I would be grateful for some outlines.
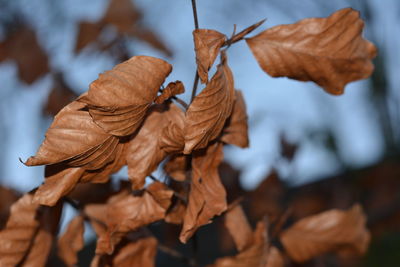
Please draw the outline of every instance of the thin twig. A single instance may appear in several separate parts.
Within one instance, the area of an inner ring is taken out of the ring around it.
[[[162,244],[158,244],[158,249],[168,255],[177,259],[190,266],[197,266],[197,264],[195,260],[187,257],[178,251],[171,248]]]
[[[186,102],[179,98],[175,96],[170,97],[174,100],[187,110],[188,108],[188,104]]]
[[[191,98],[190,103],[192,103],[196,95],[197,88],[199,80],[199,76],[197,70],[196,71],[195,77],[193,85]]]
[[[193,13],[194,21],[195,29],[198,29],[199,27],[197,12],[196,4],[196,0],[191,0]]]

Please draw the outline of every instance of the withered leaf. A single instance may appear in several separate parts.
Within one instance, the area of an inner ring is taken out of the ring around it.
[[[52,245],[53,237],[57,229],[61,211],[61,205],[51,208],[41,206],[32,202],[33,196],[31,192],[23,196],[15,203],[11,207],[10,217],[7,221],[5,228],[0,233],[0,266],[44,266],[47,260]]]
[[[265,19],[262,20],[246,28],[240,32],[234,35],[228,42],[229,42],[232,44],[241,40],[247,35],[256,29],[265,22]]]
[[[302,81],[312,81],[323,87],[326,92],[336,95],[342,94],[347,83],[369,77],[374,69],[371,59],[376,56],[376,49],[374,45],[361,37],[364,22],[359,17],[359,13],[351,8],[345,8],[334,13],[327,18],[311,18],[302,20],[294,24],[282,25],[270,28],[253,37],[246,40],[253,53],[262,69],[274,78],[283,76]]]
[[[252,230],[248,222],[245,214],[241,206],[242,205],[236,205],[225,213],[224,222],[225,226],[232,237],[235,243],[236,247],[239,252],[250,246],[253,240],[253,236]]]
[[[104,16],[103,15],[102,22],[105,24],[111,24],[115,26],[119,32],[129,32],[135,22],[139,20],[142,14],[136,9],[131,0],[110,0],[109,5]]]
[[[58,239],[58,255],[63,261],[67,266],[74,266],[78,263],[77,252],[83,248],[84,244],[83,234],[84,232],[84,218],[79,215],[72,219],[63,235]]]
[[[244,99],[240,90],[236,90],[236,98],[234,104],[232,113],[225,126],[221,140],[226,143],[235,145],[242,148],[245,148],[249,146],[248,129],[248,123],[247,125],[248,117],[246,111],[246,107]]]
[[[171,57],[173,54],[169,48],[163,43],[155,33],[148,29],[147,29],[140,25],[138,25],[132,29],[131,34],[128,33],[128,34],[141,40],[147,43],[157,50],[164,52],[167,56]]]
[[[208,71],[213,64],[220,50],[226,39],[225,35],[217,31],[209,29],[195,29],[193,33],[194,42],[196,55],[197,69],[198,74],[202,83],[208,83]]]
[[[68,161],[68,166],[85,166],[86,169],[97,169],[112,161],[114,156],[113,152],[118,144],[118,139],[103,131],[100,127],[95,124],[87,111],[82,110],[86,104],[74,101],[60,111],[47,131],[45,140],[40,147],[36,155],[29,158],[25,164],[29,166],[54,164],[59,162]]]
[[[276,247],[270,245],[266,231],[266,226],[264,222],[259,222],[253,234],[253,242],[250,247],[247,248],[238,254],[234,256],[221,258],[216,261],[213,265],[209,265],[208,267],[284,267],[284,261],[283,257],[279,251]]]
[[[139,131],[129,143],[128,146],[126,159],[128,167],[128,173],[134,189],[140,189],[143,187],[146,177],[152,173],[163,159],[167,156],[167,152],[161,149],[159,141],[163,132],[164,127],[166,127],[176,121],[182,121],[184,116],[183,111],[173,104],[169,103],[170,104],[154,105],[149,109],[148,115]]]
[[[69,167],[64,163],[46,166],[45,169],[45,179],[44,184],[41,185],[35,193],[34,197],[34,201],[43,205],[54,206],[61,197],[66,195],[74,189],[77,183],[82,182],[103,183],[108,181],[110,175],[118,171],[122,166],[126,164],[125,156],[126,152],[126,145],[122,143],[119,143],[114,151],[115,157],[114,161],[97,170],[86,170],[82,167]]]
[[[217,215],[219,215],[227,209],[226,196],[225,189],[221,183],[218,171],[218,167],[223,159],[223,147],[222,143],[216,143],[209,145],[206,149],[194,152],[192,162],[192,179],[188,204],[184,218],[184,222],[180,236],[181,242],[185,243],[194,233],[200,226],[210,223],[212,218]]]
[[[181,182],[186,180],[186,176],[187,174],[189,161],[188,156],[180,154],[178,154],[170,157],[168,161],[165,163],[164,167],[164,171],[173,179]]]
[[[9,209],[12,204],[19,198],[19,194],[13,190],[2,186],[0,186],[0,229],[2,229],[6,222],[9,215],[10,210]]]
[[[37,79],[41,76],[49,72],[48,59],[46,54],[40,46],[37,40],[35,32],[27,26],[19,26],[19,28],[8,37],[4,42],[0,43],[0,61],[7,59],[15,60],[18,67],[18,74],[21,80],[29,84],[33,83]]]
[[[347,211],[337,210],[332,210],[302,219],[281,234],[280,237],[282,243],[291,259],[297,262],[303,262],[308,260],[323,253],[343,250],[350,251],[356,254],[361,254],[365,253],[368,247],[370,239],[369,231],[366,228],[366,218],[360,205],[356,204]]]
[[[43,109],[43,114],[48,114],[54,116],[63,108],[79,96],[74,91],[69,88],[64,79],[62,73],[58,73],[54,75],[53,86],[48,96],[46,104]]]
[[[177,81],[169,83],[165,89],[163,89],[162,94],[158,96],[155,100],[156,105],[157,104],[161,104],[166,100],[175,95],[184,93],[185,90],[184,87],[183,83],[180,81]]]
[[[96,253],[103,253],[110,254],[114,251],[114,247],[118,242],[114,241],[119,239],[128,232],[138,229],[140,227],[164,218],[170,203],[173,192],[164,185],[158,182],[155,182],[150,185],[142,195],[138,196],[127,194],[122,195],[116,199],[115,198],[106,205],[103,219],[107,227],[107,231],[100,235],[98,242],[102,242],[101,247],[97,246]]]
[[[223,56],[222,63],[218,66],[217,71],[205,88],[200,94],[196,96],[186,112],[186,116],[184,132],[185,142],[184,154],[190,154],[194,150],[203,148],[207,146],[209,142],[215,139],[220,135],[227,118],[231,115],[235,96],[233,76],[231,71],[227,64],[225,56],[224,58]]]
[[[97,40],[103,28],[103,24],[101,23],[84,22],[80,22],[79,25],[79,31],[76,42],[75,48],[75,52],[79,52],[81,50],[89,44]]]
[[[172,66],[163,60],[157,58],[146,56],[136,56],[116,66],[111,70],[99,75],[99,78],[90,84],[90,88],[87,94],[80,97],[78,101],[86,103],[89,109],[89,112],[96,124],[97,124],[108,133],[118,136],[124,136],[132,134],[141,124],[146,114],[147,109],[157,96],[157,93],[161,85],[172,70]]]
[[[128,234],[121,242],[118,246],[114,253],[110,255],[101,255],[97,254],[92,260],[91,267],[105,267],[118,266],[127,267],[134,266],[153,267],[157,250],[157,239],[148,233],[148,231],[144,231],[144,229],[139,229],[141,230]]]

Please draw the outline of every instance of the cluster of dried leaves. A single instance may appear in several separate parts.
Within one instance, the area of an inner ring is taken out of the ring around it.
[[[168,223],[182,225],[179,238],[185,244],[200,227],[211,222],[214,217],[224,214],[227,228],[233,237],[238,255],[218,259],[213,266],[283,266],[287,255],[292,261],[302,262],[326,252],[364,253],[368,245],[369,237],[361,207],[357,205],[346,211],[333,210],[300,220],[288,229],[274,234],[282,244],[284,252],[271,243],[267,219],[259,222],[253,232],[240,206],[234,203],[228,206],[226,192],[217,170],[223,159],[223,145],[230,144],[245,148],[249,145],[246,107],[242,93],[235,89],[233,75],[228,63],[227,49],[259,26],[260,22],[229,38],[212,29],[197,29],[193,32],[198,75],[205,87],[184,110],[175,104],[176,95],[184,92],[182,81],[171,82],[164,88],[163,84],[173,67],[164,60],[147,56],[135,56],[100,75],[98,79],[89,85],[89,90],[63,108],[55,117],[38,152],[24,163],[29,166],[45,165],[45,181],[40,187],[22,197],[12,205],[6,226],[0,233],[0,262],[2,266],[29,265],[42,266],[46,261],[58,226],[62,204],[67,202],[76,207],[80,214],[70,222],[66,232],[57,239],[58,255],[68,267],[77,264],[77,252],[83,248],[83,221],[89,222],[97,235],[96,255],[91,266],[153,266],[158,243],[145,226],[162,219]],[[306,19],[294,24],[277,26],[264,31],[246,41],[263,70],[274,77],[287,77],[303,81],[313,81],[332,94],[341,94],[346,83],[368,77],[373,69],[371,62],[376,53],[373,45],[361,37],[363,23],[356,11],[348,8],[337,11],[327,18]],[[81,29],[100,31],[105,23],[111,23],[123,34],[141,34],[134,28],[124,26],[134,24],[140,16],[128,16],[130,1],[121,1],[121,5],[111,5],[102,20],[95,24],[86,23]],[[107,183],[111,175],[120,169],[127,164],[130,185],[124,184],[117,190],[110,189],[95,201],[89,201],[87,194],[77,197],[81,183]],[[157,180],[145,187],[145,181],[161,164],[168,178],[165,184]],[[77,49],[96,39],[97,33],[85,40],[83,32]],[[219,55],[220,61],[211,79],[208,72]]]

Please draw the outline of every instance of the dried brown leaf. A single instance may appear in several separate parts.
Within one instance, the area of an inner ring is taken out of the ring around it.
[[[96,231],[99,235],[98,244],[96,249],[96,253],[101,254],[112,254],[115,247],[126,233],[136,230],[140,227],[164,218],[170,203],[173,192],[164,185],[155,181],[146,190],[142,195],[137,196],[125,193],[120,194],[111,199],[107,205],[93,205],[84,210],[88,211],[88,215],[93,218],[97,217],[96,221],[104,222],[106,229],[98,226]]]
[[[240,205],[236,205],[225,213],[224,222],[225,226],[232,237],[235,243],[237,250],[241,251],[245,249],[250,246],[253,240],[252,230],[246,217],[245,213]]]
[[[113,153],[118,144],[118,139],[105,132],[93,122],[88,112],[83,109],[85,104],[74,101],[63,109],[60,112],[55,118],[51,126],[47,131],[45,140],[40,147],[36,155],[29,158],[25,164],[29,166],[54,164],[66,161],[69,166],[85,166],[86,169],[99,169],[114,159],[115,154]]]
[[[262,20],[246,28],[240,32],[236,34],[229,40],[228,40],[231,44],[239,41],[243,39],[246,35],[250,33],[256,29],[265,22],[265,19]]]
[[[15,202],[16,202],[19,197],[18,193],[11,189],[0,186],[0,229],[2,229],[6,222],[10,212],[10,206]]]
[[[114,161],[99,169],[95,170],[86,170],[81,167],[69,167],[64,163],[46,166],[45,169],[45,179],[44,184],[41,185],[36,192],[34,197],[34,201],[43,205],[54,206],[60,198],[70,193],[75,187],[77,183],[81,182],[104,183],[108,181],[110,175],[118,171],[122,166],[126,164],[125,156],[126,154],[126,145],[120,142],[115,149],[115,157]]]
[[[80,22],[79,25],[79,31],[75,47],[75,52],[78,52],[91,43],[96,41],[98,38],[103,28],[103,24],[101,23],[84,22]]]
[[[113,135],[120,136],[124,136],[132,134],[141,124],[146,114],[147,109],[157,96],[158,90],[172,69],[171,65],[160,59],[147,56],[136,56],[122,63],[117,65],[111,70],[101,74],[98,79],[91,83],[88,93],[80,97],[79,101],[86,103],[94,122],[107,132]]]
[[[102,19],[102,23],[107,24],[111,24],[115,26],[120,33],[129,32],[134,24],[141,18],[141,14],[136,8],[133,4],[131,0],[111,0],[105,14]]]
[[[167,56],[171,57],[173,54],[169,48],[161,41],[157,35],[150,30],[139,26],[140,27],[134,27],[130,34],[128,32],[128,34],[141,40],[147,43],[153,47],[154,48],[165,53]]]
[[[74,91],[69,88],[64,79],[62,74],[59,73],[55,75],[53,83],[53,88],[48,96],[46,104],[43,109],[43,113],[54,116],[63,108],[79,96]]]
[[[213,64],[220,50],[226,39],[225,35],[217,31],[209,29],[195,29],[193,33],[194,42],[196,55],[197,69],[198,74],[202,83],[208,83],[208,71]]]
[[[255,36],[246,40],[253,53],[262,69],[274,78],[283,76],[302,81],[313,81],[330,94],[338,95],[342,94],[347,83],[369,77],[374,69],[371,59],[376,56],[376,49],[374,45],[361,37],[364,22],[359,17],[359,13],[351,8],[345,8],[334,13],[327,18],[311,18],[302,20],[294,24],[282,25],[268,29]]]
[[[23,196],[15,203],[11,207],[10,216],[4,229],[0,233],[0,266],[44,266],[47,260],[51,248],[54,235],[57,229],[61,211],[61,205],[52,208],[42,207],[32,202],[33,196],[31,192]]]
[[[235,145],[242,148],[245,148],[249,146],[248,130],[248,123],[247,125],[248,117],[246,111],[246,107],[244,99],[240,90],[236,90],[236,98],[234,104],[232,113],[225,126],[222,137],[221,136],[221,141],[230,144]]]
[[[180,154],[178,154],[170,157],[168,161],[165,163],[164,167],[164,171],[173,179],[181,182],[186,180],[188,168],[189,161],[188,156]]]
[[[263,222],[259,222],[253,234],[253,238],[254,242],[247,248],[238,254],[234,256],[221,258],[216,261],[213,265],[209,265],[208,267],[284,267],[284,261],[283,257],[279,251],[276,247],[270,245],[266,232],[266,226]]]
[[[0,61],[7,59],[15,60],[18,67],[18,74],[21,80],[29,84],[33,83],[37,79],[41,76],[49,72],[48,60],[47,56],[38,43],[35,32],[27,26],[20,26],[17,30],[10,35],[3,43],[0,43]]]
[[[347,211],[337,210],[332,210],[302,219],[281,234],[280,237],[282,243],[291,259],[297,262],[303,262],[327,252],[342,251],[342,250],[351,251],[356,254],[361,254],[365,253],[368,247],[370,239],[369,231],[366,228],[366,218],[360,205],[356,204]]]
[[[212,218],[217,215],[219,215],[227,209],[226,196],[225,189],[221,183],[218,171],[218,167],[223,159],[223,147],[222,143],[215,143],[208,146],[208,148],[203,150],[197,151],[193,154],[192,165],[192,179],[188,204],[184,218],[184,222],[180,236],[181,242],[185,243],[194,233],[200,226],[210,223]]]
[[[148,115],[139,131],[129,143],[128,145],[128,149],[126,158],[128,167],[128,173],[134,189],[141,189],[145,182],[145,178],[152,173],[163,159],[167,156],[167,152],[161,149],[160,142],[161,135],[163,134],[163,129],[174,122],[183,120],[184,116],[183,111],[173,104],[171,102],[170,104],[154,105],[149,109]]]
[[[228,66],[225,57],[223,57],[222,62],[218,67],[217,71],[205,88],[200,94],[196,96],[186,112],[186,118],[184,131],[185,143],[184,154],[190,154],[194,150],[205,148],[209,142],[215,139],[220,135],[227,118],[231,115],[235,98],[234,84],[232,72]]]
[[[81,216],[77,216],[72,219],[63,235],[58,239],[58,255],[63,261],[67,266],[75,266],[78,262],[77,252],[83,248],[84,244],[83,234],[84,232],[84,218]]]
[[[168,99],[173,96],[184,93],[185,89],[183,83],[180,81],[176,81],[174,82],[170,82],[165,89],[162,90],[162,94],[158,96],[155,100],[156,105],[157,104],[161,104]]]

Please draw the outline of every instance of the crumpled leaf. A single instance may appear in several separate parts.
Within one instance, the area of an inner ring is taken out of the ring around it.
[[[103,28],[104,27],[102,23],[98,23],[86,22],[85,21],[79,23],[79,34],[78,32],[75,48],[75,52],[79,52],[80,51],[89,44],[97,40]]]
[[[2,229],[6,222],[10,212],[10,206],[15,202],[16,202],[19,197],[19,194],[13,190],[2,186],[0,184],[0,229]]]
[[[274,77],[279,77],[283,76],[302,81],[312,81],[323,87],[326,92],[336,95],[343,94],[344,87],[347,83],[369,77],[374,69],[371,59],[376,56],[376,47],[361,36],[364,23],[359,17],[359,12],[349,8],[345,8],[334,13],[327,18],[311,18],[302,20],[294,24],[282,25],[270,28],[253,37],[245,40],[249,46],[261,67],[265,72]]]
[[[218,167],[223,159],[223,147],[222,143],[216,143],[209,145],[207,149],[194,152],[192,162],[192,179],[188,204],[184,219],[184,223],[180,235],[181,242],[186,243],[188,240],[200,226],[210,223],[212,218],[217,215],[219,215],[227,209],[226,196],[225,189],[221,183],[218,171]]]
[[[253,240],[253,236],[252,230],[248,222],[245,214],[241,206],[242,205],[236,205],[225,213],[224,222],[225,226],[232,237],[235,243],[236,247],[239,252],[250,246]]]
[[[123,143],[119,143],[114,151],[115,155],[114,161],[97,170],[86,170],[81,167],[67,167],[64,163],[46,166],[45,169],[45,179],[44,184],[41,185],[35,193],[33,201],[42,205],[54,206],[60,198],[71,192],[75,187],[77,183],[82,182],[103,183],[108,181],[110,175],[120,170],[126,163],[125,157],[126,153],[126,145]]]
[[[277,248],[269,244],[268,237],[266,231],[266,224],[262,221],[257,224],[256,229],[253,234],[253,241],[250,247],[247,248],[238,254],[234,256],[217,259],[215,263],[211,265],[208,265],[208,267],[284,267],[284,261],[283,257]]]
[[[18,67],[18,75],[20,79],[29,84],[31,84],[41,76],[49,72],[49,68],[47,55],[40,46],[37,40],[35,32],[27,26],[23,25],[18,27],[4,42],[0,43],[0,61],[8,59],[15,60]]]
[[[114,159],[114,152],[119,142],[117,138],[105,132],[93,122],[88,112],[83,109],[85,104],[74,101],[60,111],[47,131],[45,139],[35,156],[30,157],[25,164],[29,166],[44,165],[59,163],[64,161],[68,162],[68,166],[85,166],[86,169],[99,169]]]
[[[164,166],[164,171],[174,180],[182,182],[186,180],[189,162],[188,156],[180,154],[176,154],[176,155],[171,156]]]
[[[205,88],[200,94],[196,96],[186,112],[186,118],[184,131],[185,143],[184,154],[190,154],[194,150],[203,148],[207,146],[209,142],[215,139],[220,135],[227,118],[231,115],[235,98],[234,84],[232,72],[228,66],[225,58],[223,55],[222,62],[218,67],[217,71]]]
[[[223,130],[223,134],[220,141],[230,144],[235,145],[242,148],[245,148],[249,146],[248,130],[248,123],[247,125],[248,117],[246,111],[246,107],[244,99],[240,90],[236,90],[236,98],[234,104],[232,113],[225,126]]]
[[[101,226],[96,226],[95,230],[99,235],[98,244],[96,250],[96,254],[112,254],[116,245],[126,233],[136,230],[140,227],[164,218],[167,210],[171,202],[173,192],[163,184],[158,182],[154,182],[144,191],[142,195],[131,195],[126,190],[110,199],[106,205],[92,205],[86,208],[85,211],[89,217],[94,218],[98,221],[103,222],[106,228],[102,230]]]
[[[280,239],[286,251],[292,260],[299,262],[304,262],[314,257],[327,252],[347,250],[357,254],[361,254],[365,253],[368,247],[370,239],[370,234],[366,227],[366,218],[360,205],[356,204],[347,211],[337,210],[332,210],[302,219],[280,234]]]
[[[226,39],[225,35],[217,31],[209,29],[195,29],[193,32],[194,43],[196,55],[197,69],[198,74],[202,83],[208,83],[208,71],[213,64],[220,50]]]
[[[185,120],[185,116],[179,116],[173,121],[169,124],[163,128],[160,139],[159,140],[159,145],[162,150],[169,154],[174,153],[180,153],[183,151],[185,144],[184,134]]]
[[[15,203],[11,207],[10,216],[4,229],[0,233],[0,266],[44,266],[50,251],[55,233],[56,233],[61,212],[61,205],[52,208],[46,207],[42,207],[32,202],[33,194],[29,193],[23,196]]]
[[[170,103],[169,104],[153,105],[149,110],[148,115],[139,131],[129,143],[126,159],[127,161],[129,178],[131,179],[133,189],[141,189],[145,182],[145,178],[152,173],[163,159],[167,156],[167,152],[160,148],[160,140],[164,127],[165,127],[177,121],[183,121],[184,115],[183,111],[174,104]]]
[[[86,103],[94,122],[108,133],[117,136],[126,136],[135,132],[141,124],[146,114],[147,109],[157,96],[157,93],[161,85],[172,70],[172,66],[163,60],[157,58],[146,56],[135,56],[130,59],[122,63],[117,65],[111,70],[101,74],[98,79],[91,83],[88,93],[80,97],[78,101]]]
[[[79,215],[72,219],[63,235],[58,239],[58,255],[63,261],[67,266],[75,266],[78,262],[77,252],[83,248],[84,244],[83,233],[84,235],[84,218]]]
[[[162,94],[158,96],[155,100],[156,105],[157,104],[161,104],[168,99],[173,96],[184,93],[185,89],[183,83],[180,81],[176,81],[174,82],[170,82],[165,89],[162,90]]]
[[[107,267],[116,266],[129,267],[133,266],[154,267],[155,259],[157,251],[157,239],[155,238],[142,228],[141,230],[131,233],[126,237],[121,242],[118,247],[112,255],[97,255],[92,259],[91,267]]]

